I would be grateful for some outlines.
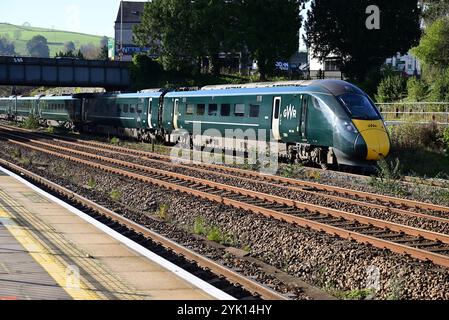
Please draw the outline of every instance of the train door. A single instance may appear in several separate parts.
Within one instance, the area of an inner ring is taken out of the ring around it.
[[[308,95],[304,95],[302,96],[301,107],[301,113],[300,126],[301,138],[303,142],[307,142],[307,125],[308,109],[309,101],[310,97]]]
[[[272,127],[273,135],[275,140],[281,140],[280,129],[280,117],[281,101],[281,97],[275,97],[273,101],[273,108]]]
[[[179,99],[175,99],[174,104],[174,108],[173,123],[174,129],[177,130],[179,129],[178,123],[179,115]]]
[[[148,125],[150,129],[153,129],[153,123],[152,119],[153,111],[153,105],[152,107],[153,100],[151,97],[148,102]]]

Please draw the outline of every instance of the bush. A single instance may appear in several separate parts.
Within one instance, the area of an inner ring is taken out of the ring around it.
[[[420,125],[410,121],[402,125],[389,127],[392,144],[397,148],[401,149],[416,150],[441,150],[443,146],[443,132],[434,122],[426,125]]]
[[[408,99],[411,101],[415,102],[427,100],[426,99],[429,93],[429,88],[426,83],[422,80],[415,78],[411,78],[407,81],[407,85]]]
[[[24,122],[23,123],[23,128],[31,130],[34,130],[39,128],[39,120],[37,117],[33,116],[26,118]]]
[[[407,90],[406,80],[400,75],[391,75],[393,76],[388,76],[383,79],[380,83],[378,87],[378,91],[376,97],[377,102],[384,103],[390,102],[394,102],[400,100],[405,96]]]
[[[447,70],[443,72],[443,71],[436,75],[432,82],[430,95],[429,96],[430,100],[436,102],[449,102],[449,67]]]

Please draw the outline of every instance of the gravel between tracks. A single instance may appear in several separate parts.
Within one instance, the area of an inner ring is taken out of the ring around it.
[[[441,222],[419,217],[413,217],[392,212],[385,210],[357,206],[330,199],[324,194],[318,196],[311,194],[289,190],[274,186],[264,184],[253,181],[252,182],[235,178],[222,177],[208,173],[203,173],[185,168],[171,167],[169,163],[165,164],[161,164],[129,156],[121,155],[108,152],[95,152],[95,154],[120,160],[134,163],[162,170],[167,170],[172,172],[191,176],[246,189],[278,196],[312,204],[331,208],[383,220],[436,232],[441,233],[449,234],[449,223]],[[91,152],[93,151],[85,148],[77,147],[76,149],[86,152]],[[59,142],[55,144],[67,147],[67,145]],[[443,216],[437,213],[433,213],[435,216]],[[423,212],[417,209],[413,211]],[[424,213],[432,214],[430,211]],[[69,147],[74,148],[74,146]]]
[[[449,299],[449,275],[447,269],[382,250],[291,225],[199,199],[186,195],[138,182],[130,181],[76,164],[26,150],[0,141],[0,152],[3,158],[17,162],[11,155],[17,154],[17,149],[21,150],[20,159],[24,167],[46,177],[83,195],[94,196],[97,202],[105,204],[110,208],[131,216],[131,218],[154,229],[172,229],[174,234],[169,238],[183,237],[186,233],[179,230],[190,230],[198,217],[228,233],[233,235],[236,246],[251,248],[251,255],[279,268],[312,284],[335,292],[339,290],[346,291],[366,288],[367,281],[367,270],[371,267],[379,268],[380,276],[378,298],[427,299]],[[147,217],[164,204],[169,205],[169,224],[163,223],[156,225]],[[111,190],[119,191],[127,205],[141,212],[140,216],[127,213],[122,206],[112,202],[109,196]],[[213,251],[209,253],[220,259],[226,259],[227,255],[222,252]],[[94,192],[86,187],[93,178],[96,184]],[[225,262],[229,264],[236,258],[230,258]]]

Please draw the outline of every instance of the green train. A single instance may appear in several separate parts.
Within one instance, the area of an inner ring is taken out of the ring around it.
[[[316,163],[324,168],[331,166],[370,166],[390,153],[390,139],[380,112],[367,94],[348,82],[337,80],[310,81],[240,85],[211,86],[192,91],[167,91],[157,90],[126,94],[84,94],[60,97],[36,97],[32,98],[12,97],[0,99],[0,116],[11,119],[19,119],[33,115],[46,124],[50,121],[72,125],[81,131],[110,133],[110,135],[129,136],[145,141],[160,139],[169,144],[183,143],[213,149],[229,149],[246,152],[253,148],[261,148],[275,142],[279,147],[279,153],[286,156],[292,161]]]

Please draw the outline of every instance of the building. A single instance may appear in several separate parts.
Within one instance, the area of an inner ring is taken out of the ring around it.
[[[115,60],[131,61],[133,54],[148,50],[141,48],[135,44],[133,27],[141,23],[142,15],[144,11],[145,2],[138,2],[122,1],[120,5],[115,23]]]
[[[391,67],[395,70],[403,73],[404,76],[420,76],[421,74],[421,66],[419,62],[416,58],[409,54],[402,56],[399,53],[397,56],[387,59],[386,64],[387,65]]]

